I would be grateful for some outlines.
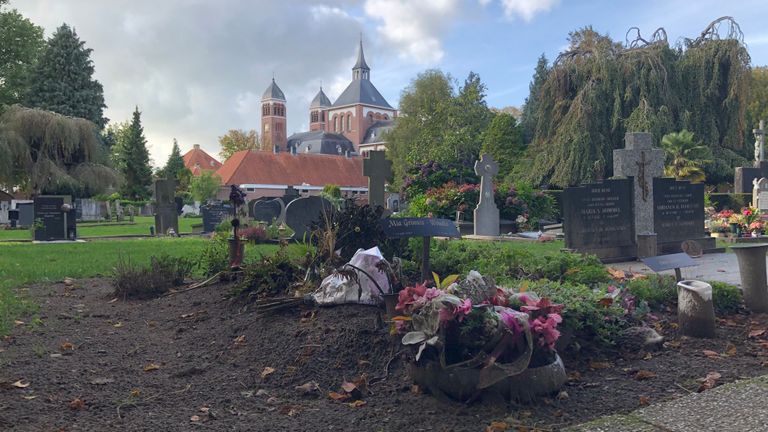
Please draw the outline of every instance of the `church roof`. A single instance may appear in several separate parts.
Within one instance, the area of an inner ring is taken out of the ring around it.
[[[323,91],[321,86],[319,91],[310,104],[310,108],[327,107],[333,106],[330,100]]]
[[[286,101],[284,94],[277,84],[273,78],[270,84],[264,92],[262,96],[262,100],[273,99],[281,100]]]
[[[378,143],[382,142],[384,133],[388,132],[394,128],[395,120],[380,120],[372,124],[367,130],[362,143],[365,144]]]
[[[199,175],[203,171],[217,171],[222,165],[221,163],[206,152],[200,148],[199,144],[195,144],[192,149],[182,156],[186,168],[187,168],[195,175]]]
[[[333,106],[336,107],[359,104],[367,105],[389,109],[393,109],[375,87],[368,79],[356,79],[351,82],[334,103]]]
[[[334,184],[344,187],[367,187],[367,178],[362,175],[362,167],[363,159],[358,157],[348,158],[349,157],[317,154],[291,154],[286,152],[278,153],[246,150],[234,153],[217,172],[225,185],[239,184],[268,184],[297,186],[306,185],[322,187],[327,184]]]
[[[336,155],[343,155],[347,152],[355,152],[353,143],[343,135],[321,131],[311,131],[309,132],[296,133],[287,138],[289,148],[296,148],[296,153],[308,153]]]

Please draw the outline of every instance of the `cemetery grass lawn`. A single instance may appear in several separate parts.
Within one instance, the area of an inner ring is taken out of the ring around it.
[[[79,278],[88,278],[109,275],[113,267],[121,255],[135,263],[148,264],[150,256],[162,254],[194,258],[199,255],[208,239],[199,237],[170,239],[156,238],[141,238],[137,239],[92,241],[82,243],[60,244],[0,243],[0,335],[7,334],[14,320],[23,315],[35,310],[35,305],[25,300],[26,284],[62,281],[64,277]],[[277,245],[248,245],[246,256],[255,256],[259,252],[277,251]],[[22,296],[16,293],[20,288]]]
[[[136,216],[132,225],[128,220],[120,223],[81,223],[77,224],[78,236],[82,238],[108,236],[133,235],[150,235],[149,227],[154,225],[154,217],[140,216]],[[32,236],[30,230],[26,229],[22,230],[0,230],[0,240],[30,240]],[[183,218],[179,217],[179,227],[180,233],[192,233],[192,225],[202,223],[202,219],[198,218]]]

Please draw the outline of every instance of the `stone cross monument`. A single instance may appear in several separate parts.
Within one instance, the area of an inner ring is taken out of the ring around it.
[[[363,164],[363,175],[368,177],[368,188],[369,204],[373,207],[386,205],[385,194],[385,183],[392,175],[392,162],[385,158],[385,150],[369,151],[369,157],[364,159]]]
[[[654,178],[663,176],[665,155],[662,149],[654,148],[652,142],[652,133],[626,133],[625,138],[625,149],[613,150],[614,177],[632,177],[634,181],[634,221],[636,234],[648,234],[654,232],[653,180]]]
[[[754,166],[756,167],[760,167],[760,162],[765,160],[764,148],[766,131],[765,128],[764,121],[760,120],[758,129],[753,129],[753,133],[756,139],[755,144],[755,149],[754,153],[755,157]]]
[[[478,204],[474,211],[474,234],[485,236],[498,236],[500,232],[500,228],[499,211],[495,203],[493,189],[493,178],[498,172],[498,164],[493,159],[491,155],[483,154],[480,160],[475,162],[474,169],[475,173],[481,177],[481,190]]]

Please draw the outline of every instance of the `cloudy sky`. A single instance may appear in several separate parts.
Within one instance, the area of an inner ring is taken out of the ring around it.
[[[47,37],[63,22],[71,24],[93,53],[97,79],[104,85],[108,116],[113,121],[128,120],[135,106],[139,107],[154,164],[163,166],[176,137],[184,153],[196,142],[215,156],[219,152],[217,137],[234,128],[260,129],[259,98],[274,74],[288,101],[288,132],[299,132],[308,129],[308,104],[321,84],[333,101],[349,83],[360,33],[363,37],[367,62],[372,68],[371,79],[390,104],[396,107],[401,91],[422,70],[439,67],[461,81],[471,71],[478,72],[488,88],[488,102],[493,107],[520,106],[526,98],[533,69],[541,52],[551,60],[566,46],[568,32],[588,25],[623,42],[627,29],[637,25],[646,36],[662,25],[672,41],[697,36],[710,21],[722,15],[732,15],[741,26],[754,65],[768,65],[768,30],[764,0],[373,0],[11,0],[11,5],[46,30]]]

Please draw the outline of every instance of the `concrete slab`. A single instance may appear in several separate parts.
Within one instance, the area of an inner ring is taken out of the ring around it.
[[[691,279],[707,281],[720,281],[739,286],[741,285],[740,274],[737,259],[735,253],[717,253],[713,254],[706,254],[698,258],[694,258],[698,265],[694,267],[690,267],[681,269],[683,279]],[[631,261],[618,263],[608,264],[609,267],[644,274],[655,274],[652,270],[639,261]],[[660,272],[660,274],[674,275],[674,270]]]

